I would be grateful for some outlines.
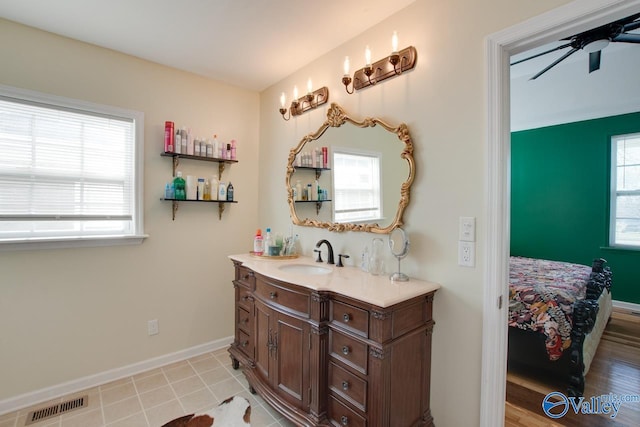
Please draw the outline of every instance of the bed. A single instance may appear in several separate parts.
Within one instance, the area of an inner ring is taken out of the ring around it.
[[[612,309],[611,289],[611,272],[604,259],[595,259],[591,267],[579,264],[521,257],[511,257],[509,280],[509,329],[508,365],[510,370],[524,371],[541,379],[548,379],[565,387],[569,396],[582,396],[584,391],[584,379],[588,371],[604,329],[610,317]]]

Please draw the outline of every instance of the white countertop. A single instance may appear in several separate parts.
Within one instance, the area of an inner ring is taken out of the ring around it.
[[[240,254],[236,255],[229,255],[230,259],[240,262],[245,266],[258,273],[271,278],[301,286],[318,291],[329,291],[349,297],[384,308],[436,290],[440,288],[439,284],[411,278],[408,282],[392,282],[387,274],[379,276],[374,276],[355,267],[339,267],[324,263],[316,263],[311,257],[301,257],[293,259],[271,259],[267,257],[258,257],[248,254]],[[312,275],[283,270],[279,268],[286,265],[308,265],[314,267],[323,267],[331,269],[331,273],[319,275]]]

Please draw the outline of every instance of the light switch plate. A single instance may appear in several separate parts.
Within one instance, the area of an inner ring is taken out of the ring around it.
[[[475,217],[459,217],[459,241],[474,242],[476,241],[475,234]]]

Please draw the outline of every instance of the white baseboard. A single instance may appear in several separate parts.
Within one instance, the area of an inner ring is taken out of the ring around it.
[[[616,308],[636,313],[640,313],[640,304],[631,303],[622,301],[618,301],[614,300],[611,302],[613,303],[613,307]]]
[[[126,377],[134,375],[172,363],[184,360],[209,352],[215,351],[226,347],[233,342],[233,337],[227,337],[179,351],[103,372],[81,378],[31,392],[6,399],[0,401],[0,415],[15,411],[43,402],[76,392],[101,385]]]

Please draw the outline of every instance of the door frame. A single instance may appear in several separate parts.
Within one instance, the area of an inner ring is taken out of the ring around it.
[[[485,191],[486,227],[483,317],[483,334],[480,426],[491,427],[504,425],[504,403],[506,395],[506,385],[508,290],[508,266],[510,231],[510,84],[509,61],[510,56],[636,13],[640,11],[640,0],[577,0],[489,36],[485,39],[487,113],[486,120]]]

